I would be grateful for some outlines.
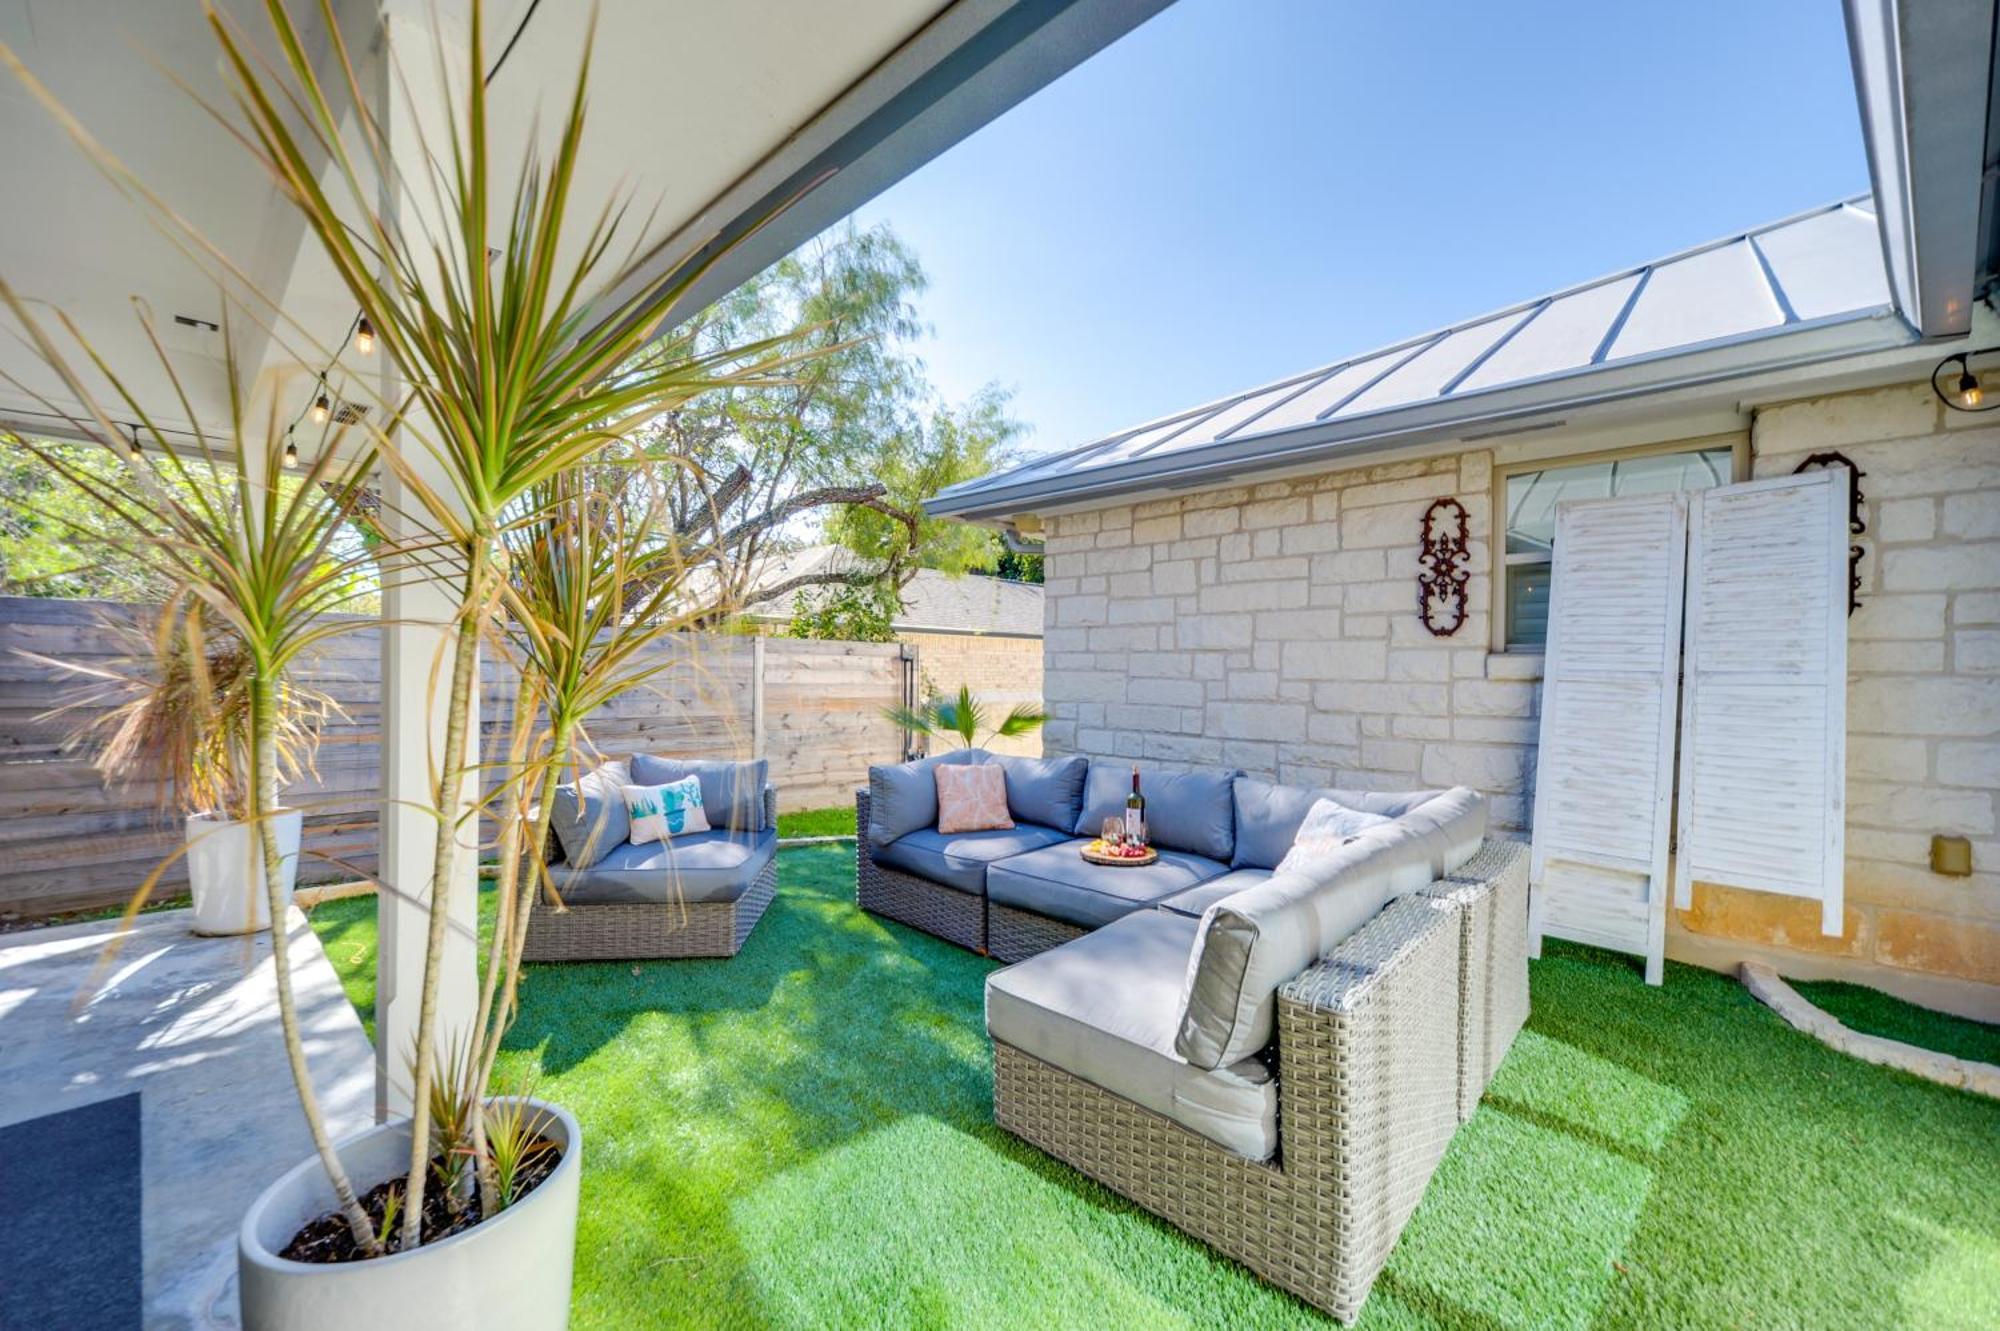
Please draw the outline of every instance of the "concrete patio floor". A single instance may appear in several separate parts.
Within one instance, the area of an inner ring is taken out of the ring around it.
[[[148,1328],[234,1327],[238,1324],[235,1267],[236,1226],[258,1191],[311,1151],[280,1036],[268,938],[201,938],[190,933],[191,911],[142,915],[112,953],[116,920],[0,935],[0,1127],[139,1091],[144,1303]],[[295,910],[288,919],[297,993],[315,1085],[336,1137],[372,1123],[374,1056],[364,1031],[312,929]]]

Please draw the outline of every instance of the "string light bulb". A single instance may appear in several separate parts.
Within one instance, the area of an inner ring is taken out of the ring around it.
[[[315,425],[324,425],[329,421],[331,413],[331,404],[326,393],[321,392],[317,397],[311,410],[311,419]]]
[[[1965,361],[1961,359],[1961,373],[1958,378],[1956,386],[1960,401],[1965,408],[1974,409],[1979,408],[1983,401],[1983,392],[1979,380],[1971,371]]]
[[[286,445],[283,454],[283,466],[287,469],[295,469],[299,464],[299,455],[295,440],[288,436]]]
[[[364,314],[358,320],[354,338],[354,347],[359,354],[365,356],[372,355],[375,344],[375,334],[371,324]]]

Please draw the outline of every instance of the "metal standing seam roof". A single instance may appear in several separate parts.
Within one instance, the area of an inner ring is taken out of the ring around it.
[[[1186,452],[1302,431],[1495,394],[1542,381],[1894,311],[1872,197],[1863,194],[1216,401],[941,491],[930,506],[939,513],[966,512],[998,492],[1038,491],[1045,498]]]

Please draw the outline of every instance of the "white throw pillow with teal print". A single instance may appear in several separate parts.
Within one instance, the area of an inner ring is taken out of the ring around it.
[[[625,804],[631,828],[629,838],[632,844],[644,844],[711,830],[704,811],[699,779],[691,775],[668,784],[653,786],[628,785],[624,789]]]

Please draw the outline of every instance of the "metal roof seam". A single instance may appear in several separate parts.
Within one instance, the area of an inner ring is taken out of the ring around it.
[[[1648,265],[1639,271],[1638,278],[1619,312],[1613,319],[1587,363],[1591,365],[1603,364],[1611,348],[1624,328],[1631,314],[1649,283],[1656,265]]]
[[[1432,395],[1439,398],[1449,396],[1465,380],[1474,373],[1519,333],[1549,308],[1553,302],[1552,298],[1545,298],[1456,374],[1452,376]]]
[[[1323,421],[1335,415],[1349,404],[1373,388],[1391,375],[1453,334],[1457,329],[1446,329],[1434,335],[1428,340],[1411,348],[1407,353],[1326,408],[1314,417],[1315,421]]]
[[[1758,263],[1770,293],[1782,316],[1784,322],[1788,324],[1797,322],[1799,317],[1776,274],[1770,261],[1756,235],[1747,236],[1751,251]]]

